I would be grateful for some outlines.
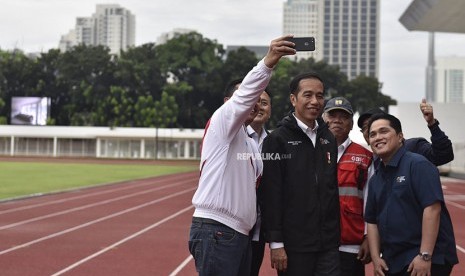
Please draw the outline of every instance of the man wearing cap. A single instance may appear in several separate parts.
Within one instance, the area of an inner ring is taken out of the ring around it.
[[[366,229],[363,217],[364,205],[367,185],[368,169],[372,162],[372,153],[362,146],[351,141],[349,134],[353,126],[353,110],[349,101],[342,97],[336,97],[329,100],[325,106],[324,111],[323,118],[328,125],[329,129],[335,136],[338,148],[338,177],[339,197],[341,221],[341,235],[339,252],[341,276],[361,276],[365,275],[365,271],[364,264],[371,262],[367,239],[365,239]]]
[[[420,137],[407,139],[404,142],[406,150],[412,152],[425,156],[432,163],[437,166],[443,165],[453,160],[454,158],[452,143],[446,134],[440,129],[438,120],[434,117],[432,104],[427,103],[424,98],[420,104],[420,109],[429,129],[431,133],[431,143],[425,139]],[[368,124],[369,120],[372,115],[386,112],[378,108],[374,108],[361,114],[357,122],[358,126],[359,126],[368,145],[369,145],[368,136]]]

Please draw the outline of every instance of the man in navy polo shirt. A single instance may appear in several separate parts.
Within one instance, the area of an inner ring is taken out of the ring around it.
[[[368,124],[369,132],[369,142],[372,149],[381,159],[374,176],[370,180],[368,196],[365,214],[365,220],[368,224],[368,241],[375,271],[375,275],[408,275],[450,275],[453,265],[458,263],[454,236],[451,219],[444,202],[444,198],[437,168],[425,158],[420,155],[406,151],[400,121],[392,115],[381,113],[373,116]]]

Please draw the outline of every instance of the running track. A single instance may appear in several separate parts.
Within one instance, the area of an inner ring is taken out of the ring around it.
[[[198,172],[194,172],[119,183],[36,197],[0,203],[0,276],[19,275],[23,276],[60,275],[96,275],[100,276],[113,275],[196,275],[194,265],[187,248],[188,233],[193,211],[191,200],[198,181]],[[457,243],[457,251],[461,263],[454,268],[453,275],[465,275],[465,221],[463,217],[465,213],[465,181],[443,178],[443,186],[447,204],[453,220]],[[277,275],[270,267],[268,250],[262,268],[261,275]],[[367,275],[371,275],[371,264],[367,268]]]

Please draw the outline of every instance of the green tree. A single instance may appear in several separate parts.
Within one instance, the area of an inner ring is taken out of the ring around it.
[[[115,86],[111,86],[109,92],[104,99],[97,108],[96,110],[92,112],[92,120],[98,125],[118,126],[123,127],[128,127],[133,126],[133,114],[134,98],[129,96],[129,91],[123,87]]]
[[[231,51],[228,54],[226,60],[225,60],[221,70],[222,72],[222,77],[225,82],[225,84],[230,81],[235,79],[242,78],[257,64],[258,60],[254,52],[251,51],[244,47],[239,47],[237,50]]]
[[[0,51],[0,98],[2,99],[0,103],[0,117],[9,118],[10,116],[9,112],[11,108],[11,98],[17,96],[36,96],[34,89],[37,79],[36,75],[37,71],[35,60],[28,57],[20,50],[16,50],[10,51]]]
[[[193,89],[188,93],[175,95],[179,110],[177,125],[186,128],[190,128],[203,127],[213,111],[208,108],[217,105],[222,89],[219,88],[223,82],[220,74],[223,63],[222,58],[224,54],[224,50],[222,46],[215,41],[205,38],[201,34],[194,32],[186,34],[179,34],[164,44],[157,46],[157,50],[162,68],[162,73],[166,75],[169,81],[173,83],[180,82],[185,82]]]
[[[268,123],[268,128],[272,129],[276,127],[278,122],[293,109],[292,105],[290,103],[290,98],[289,83],[293,76],[290,75],[290,72],[295,64],[296,63],[288,59],[281,59],[274,70],[273,75],[267,88],[271,95],[272,108],[271,117]]]
[[[60,112],[60,117],[56,119],[58,124],[75,125],[82,120],[77,117],[85,119],[87,125],[107,125],[108,122],[103,122],[99,120],[98,122],[92,121],[96,118],[91,113],[98,108],[107,97],[110,92],[110,86],[114,84],[114,71],[115,67],[112,61],[112,57],[109,53],[109,48],[101,46],[92,46],[80,45],[64,53],[58,65],[57,72],[57,80],[58,84],[62,89],[57,97],[62,101],[63,108]]]
[[[51,100],[51,109],[47,125],[54,124],[63,124],[63,122],[57,120],[60,116],[63,105],[63,91],[68,91],[68,89],[62,82],[58,81],[58,68],[62,54],[58,49],[52,49],[45,53],[42,53],[37,59],[37,82],[34,89],[36,94],[42,97],[49,97]]]
[[[155,106],[153,97],[150,95],[145,96],[139,96],[136,101],[134,105],[134,112],[133,119],[135,127],[155,127]]]
[[[178,106],[174,96],[170,96],[167,91],[163,91],[160,101],[156,101],[154,105],[155,109],[154,120],[156,127],[164,128],[171,127],[176,123],[178,114]]]
[[[176,123],[178,115],[179,108],[176,102],[173,90],[173,85],[169,85],[167,90],[171,90],[171,93],[167,91],[163,91],[161,95],[161,99],[157,101],[154,101],[153,97],[149,95],[147,96],[139,96],[134,106],[134,125],[138,127],[155,127],[160,128],[173,127]]]
[[[362,75],[354,79],[349,82],[346,92],[342,96],[346,97],[351,103],[353,107],[354,111],[358,111],[360,113],[366,111],[375,107],[383,107],[388,110],[389,105],[396,105],[397,101],[393,99],[389,96],[382,94],[381,89],[381,85],[376,78]]]
[[[167,78],[167,74],[161,71],[161,68],[156,49],[155,44],[151,43],[147,43],[137,47],[131,48],[124,52],[122,52],[120,57],[115,57],[115,80],[118,85],[126,88],[130,96],[136,99],[140,96],[145,96],[150,95],[155,99],[160,99],[162,89],[166,83]]]

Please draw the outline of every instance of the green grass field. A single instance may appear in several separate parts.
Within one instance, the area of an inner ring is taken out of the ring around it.
[[[198,168],[194,166],[180,166],[145,164],[104,164],[60,163],[21,162],[0,162],[0,200],[5,199],[18,197],[41,193],[55,192],[80,187],[117,182],[127,180],[191,171]]]

